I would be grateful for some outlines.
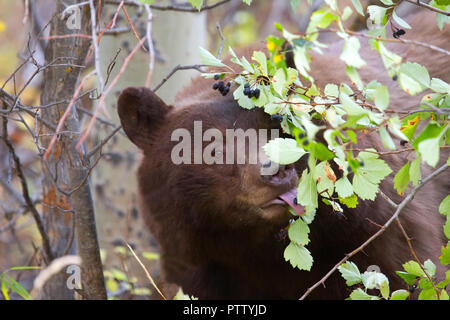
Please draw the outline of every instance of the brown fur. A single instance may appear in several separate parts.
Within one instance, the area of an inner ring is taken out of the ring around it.
[[[178,97],[173,108],[165,105],[154,93],[142,88],[129,88],[124,90],[118,101],[119,113],[123,127],[129,138],[143,150],[144,158],[138,173],[142,210],[147,224],[160,245],[163,276],[165,283],[181,286],[185,293],[204,299],[254,298],[259,299],[295,299],[316,282],[344,256],[367,240],[379,227],[372,222],[383,225],[394,211],[380,196],[374,202],[362,201],[356,209],[345,210],[345,219],[340,218],[322,203],[311,226],[309,249],[315,259],[311,272],[295,270],[282,257],[287,243],[276,239],[279,230],[285,226],[289,217],[282,206],[269,210],[261,210],[260,205],[286,191],[296,183],[296,178],[286,185],[276,186],[264,182],[259,175],[259,165],[174,165],[170,157],[172,148],[177,142],[170,142],[171,132],[177,128],[186,128],[192,132],[194,120],[203,120],[203,129],[216,128],[223,131],[227,128],[273,128],[278,126],[261,109],[245,110],[239,107],[230,93],[226,98],[211,89],[212,80],[197,79]],[[422,190],[403,212],[401,220],[420,260],[431,259],[439,266],[440,247],[444,241],[442,230],[442,219],[436,208],[449,190],[449,175],[445,173]],[[403,263],[412,258],[407,244],[397,225],[392,225],[385,233],[352,259],[364,271],[369,265],[378,265],[390,280],[391,289],[405,288],[404,284],[395,273]],[[376,54],[364,46],[362,56],[370,58],[370,64],[360,73],[365,81],[377,79],[389,86],[393,105],[400,107],[417,106],[417,98],[403,94],[392,79],[388,78]],[[393,45],[393,49],[409,60],[419,62],[427,67],[431,75],[449,81],[450,65],[448,57],[419,47]],[[313,73],[320,85],[348,81],[339,58],[340,45],[335,43],[324,56],[316,56],[312,67]],[[436,31],[433,15],[426,15],[415,21],[411,38],[450,49],[448,27],[445,35]],[[319,286],[309,297],[324,299],[341,299],[348,296],[349,290],[339,273],[335,272],[326,282],[326,288]],[[403,199],[393,191],[392,175],[381,184],[381,189],[397,203]],[[405,155],[384,157],[395,173],[405,162]],[[369,135],[361,145],[366,146],[380,145],[375,135]],[[297,164],[302,170],[306,165],[304,158]],[[439,267],[438,274],[442,275],[443,268]],[[431,171],[424,168],[423,175]]]

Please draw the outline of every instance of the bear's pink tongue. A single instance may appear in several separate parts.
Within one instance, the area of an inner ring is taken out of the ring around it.
[[[283,200],[285,202],[292,208],[293,208],[298,215],[300,215],[304,213],[305,211],[304,207],[298,204],[296,204],[295,205],[294,200],[297,196],[297,189],[296,187],[279,196],[279,198]]]

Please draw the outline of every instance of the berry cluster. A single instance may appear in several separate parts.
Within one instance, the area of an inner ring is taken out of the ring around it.
[[[227,95],[230,90],[231,84],[231,82],[228,82],[225,86],[225,82],[224,81],[220,81],[215,83],[214,83],[212,87],[215,90],[219,90],[222,95],[225,96]],[[220,79],[220,75],[218,74],[217,73],[214,77],[215,80],[219,80]]]
[[[243,90],[244,95],[245,95],[249,98],[250,98],[254,97],[258,99],[260,95],[260,91],[257,87],[256,89],[251,89],[249,84],[247,82],[244,86],[244,92]]]
[[[281,122],[283,120],[283,116],[275,114],[272,114],[271,117],[271,119],[277,121]]]

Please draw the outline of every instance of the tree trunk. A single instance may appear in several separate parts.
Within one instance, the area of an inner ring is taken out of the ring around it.
[[[80,134],[80,126],[77,114],[73,108],[66,120],[62,131],[47,160],[43,160],[43,195],[44,209],[43,216],[51,241],[54,257],[77,252],[82,259],[81,272],[81,295],[88,299],[106,299],[106,292],[103,279],[103,273],[96,233],[94,211],[89,182],[85,178],[88,173],[88,161],[79,157],[84,157],[75,147]],[[58,59],[58,64],[72,64],[74,67],[60,66],[54,66],[44,69],[44,83],[41,99],[43,105],[63,100],[70,101],[78,84],[80,73],[84,69],[76,66],[83,66],[92,40],[79,37],[66,38],[49,40],[45,53],[46,64]],[[67,6],[78,2],[74,0],[68,1],[58,1],[55,8],[57,15],[51,23],[50,36],[74,33],[91,34],[90,10],[88,5],[81,6],[81,29],[68,29],[67,19],[62,20],[60,14]],[[41,295],[41,299],[74,299],[74,291],[66,286],[67,276],[63,270],[47,283]],[[56,126],[69,103],[62,103],[54,107],[42,109],[42,117]],[[54,132],[42,125],[42,134],[41,142],[43,147],[47,148]],[[66,191],[75,190],[67,197],[61,190]],[[73,238],[77,239],[71,244]]]
[[[140,252],[156,250],[149,234],[139,215],[134,215],[138,210],[136,195],[136,173],[140,155],[139,150],[122,134],[117,134],[103,149],[103,154],[107,155],[94,170],[92,176],[92,181],[94,188],[95,207],[98,220],[99,236],[102,247],[111,252],[112,246],[124,240],[136,245]],[[153,10],[152,29],[152,36],[157,52],[164,59],[164,63],[155,61],[151,84],[152,89],[178,64],[185,65],[199,64],[198,46],[206,47],[206,13],[184,13],[169,11],[165,12]],[[116,109],[116,100],[121,90],[128,86],[144,86],[148,72],[149,54],[141,50],[133,58],[106,101],[106,106],[112,123],[120,125]],[[112,80],[120,69],[125,58],[135,46],[137,42],[133,32],[114,36],[103,36],[100,42],[101,69],[104,73],[120,47],[121,51],[117,59],[116,65],[110,76]],[[176,92],[190,82],[190,78],[199,74],[194,70],[178,72],[162,86],[158,93],[167,103],[171,103]],[[134,25],[141,36],[145,36],[147,18],[145,9],[140,23]],[[116,10],[117,6],[105,6],[102,15],[105,19],[102,27],[109,22],[109,18]],[[108,254],[105,266],[121,265],[121,261],[117,256]],[[100,130],[92,137],[97,137],[97,141],[93,141],[93,146],[111,131],[111,127],[103,127],[107,130]],[[151,263],[149,268],[152,275],[157,275],[157,265]],[[127,7],[128,14],[132,17],[136,11],[131,7]],[[121,19],[121,27],[128,26],[126,19]],[[141,273],[139,266],[136,271]],[[143,281],[148,281],[142,276]]]

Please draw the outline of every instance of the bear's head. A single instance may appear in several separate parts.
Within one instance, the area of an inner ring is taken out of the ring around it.
[[[289,206],[301,214],[302,208],[296,204],[296,187],[298,180],[297,174],[293,166],[282,166],[269,161],[262,147],[272,138],[280,136],[280,123],[264,113],[261,109],[245,110],[238,106],[232,97],[217,96],[210,99],[205,99],[177,108],[167,105],[154,93],[147,88],[130,87],[122,91],[118,101],[118,111],[123,128],[130,140],[142,150],[144,156],[138,173],[141,199],[145,209],[150,211],[153,217],[166,216],[179,217],[179,222],[188,217],[190,224],[200,229],[226,226],[232,228],[247,228],[252,225],[265,225],[280,228],[287,223],[291,215],[288,210]]]

